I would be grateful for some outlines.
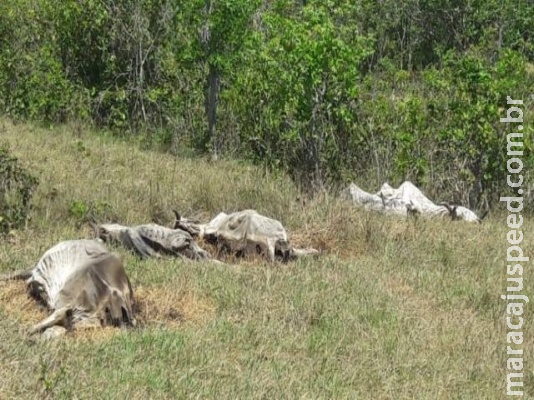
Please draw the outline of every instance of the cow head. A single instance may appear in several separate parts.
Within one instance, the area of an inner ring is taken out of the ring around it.
[[[173,225],[173,229],[180,229],[188,232],[191,236],[196,237],[203,237],[203,229],[204,225],[199,223],[201,221],[184,218],[175,210],[172,210],[175,215],[175,220]]]
[[[102,226],[97,225],[94,221],[89,221],[89,223],[93,231],[93,236],[95,239],[99,239],[104,242],[109,242],[111,238],[110,236],[110,232]]]
[[[296,258],[292,247],[287,240],[278,240],[275,245],[275,256],[280,257],[283,262],[287,262],[292,260]]]
[[[443,202],[439,204],[443,206],[447,209],[447,210],[452,221],[455,221],[459,219],[459,217],[457,213],[457,206],[452,206],[447,203],[448,202]]]
[[[447,209],[450,217],[453,221],[460,220],[471,222],[482,223],[482,221],[488,214],[489,210],[486,210],[480,218],[472,211],[464,207],[460,206],[450,206],[447,202],[443,202],[439,204],[443,206]]]
[[[175,254],[183,255],[188,258],[194,260],[201,260],[210,259],[209,253],[202,249],[188,232],[184,231],[179,235],[174,235],[170,243],[170,251]]]

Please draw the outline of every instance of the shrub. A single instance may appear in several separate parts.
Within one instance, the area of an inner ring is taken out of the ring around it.
[[[10,155],[8,150],[4,148],[0,148],[0,233],[4,234],[25,224],[30,208],[30,204],[34,189],[38,184],[38,180],[22,167],[20,166],[17,158]]]

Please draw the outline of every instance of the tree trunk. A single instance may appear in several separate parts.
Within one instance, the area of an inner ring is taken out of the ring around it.
[[[306,168],[311,175],[309,183],[310,183],[312,192],[317,192],[324,188],[324,184],[323,173],[321,163],[321,153],[324,142],[324,125],[323,120],[325,116],[321,115],[324,99],[327,89],[327,80],[326,76],[323,80],[321,87],[315,89],[313,100],[314,105],[308,128],[308,133],[305,137],[307,156],[307,164]]]
[[[216,126],[217,118],[217,108],[219,100],[220,84],[220,73],[216,67],[211,64],[209,66],[209,71],[206,84],[205,95],[205,109],[208,125],[208,138],[210,145],[210,150],[212,154],[212,158],[216,159],[218,156],[219,148],[219,144],[217,140]]]

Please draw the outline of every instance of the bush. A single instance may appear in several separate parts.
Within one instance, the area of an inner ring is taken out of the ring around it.
[[[4,234],[25,224],[30,208],[30,204],[34,189],[38,184],[38,180],[23,168],[19,164],[18,159],[10,155],[7,149],[0,147],[0,233]]]

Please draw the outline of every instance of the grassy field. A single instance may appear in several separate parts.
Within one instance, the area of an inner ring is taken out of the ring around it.
[[[499,297],[506,292],[506,214],[491,213],[483,225],[444,221],[408,221],[365,213],[325,195],[303,205],[295,200],[300,196],[290,181],[237,162],[178,159],[70,127],[46,129],[0,120],[0,146],[7,146],[40,180],[27,229],[11,233],[6,241],[0,241],[0,272],[33,266],[45,250],[61,240],[90,237],[90,228],[82,221],[89,212],[102,222],[115,220],[125,224],[172,221],[171,208],[205,219],[219,212],[252,208],[283,221],[293,242],[322,249],[325,253],[319,258],[281,265],[247,261],[225,266],[168,259],[141,261],[120,248],[137,297],[142,327],[132,330],[109,329],[74,333],[59,341],[43,344],[30,342],[25,330],[44,315],[26,296],[23,282],[0,284],[0,399],[116,399],[228,398],[234,399],[506,399],[506,351],[505,302]],[[534,348],[531,336],[534,314],[528,304],[525,316],[525,398],[534,398]],[[533,222],[525,222],[523,247],[526,254],[534,257]],[[533,278],[526,265],[524,278],[527,293],[534,301]]]

